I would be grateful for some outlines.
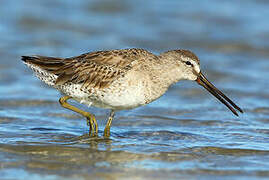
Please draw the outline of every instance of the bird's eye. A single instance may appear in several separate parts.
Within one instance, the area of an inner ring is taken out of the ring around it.
[[[192,63],[190,61],[186,61],[185,64],[188,65],[192,65]]]

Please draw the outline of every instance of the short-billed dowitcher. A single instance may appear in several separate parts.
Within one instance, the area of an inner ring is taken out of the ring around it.
[[[40,56],[22,56],[22,60],[32,69],[40,80],[57,89],[65,95],[59,99],[60,104],[64,107],[80,114],[87,118],[87,121],[90,127],[90,135],[97,135],[98,131],[98,126],[94,115],[84,111],[69,104],[67,100],[71,98],[82,104],[89,106],[93,106],[101,108],[110,109],[110,114],[104,132],[104,137],[109,137],[111,123],[114,117],[115,111],[130,109],[147,104],[157,99],[164,94],[171,85],[181,80],[190,80],[195,81],[202,86],[229,108],[237,117],[238,115],[235,109],[242,113],[243,111],[232,101],[206,79],[200,69],[200,62],[197,56],[189,50],[172,50],[156,55],[145,50],[133,48],[129,49],[92,52],[69,58],[60,58]]]

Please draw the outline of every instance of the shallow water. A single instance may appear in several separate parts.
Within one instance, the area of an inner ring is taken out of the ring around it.
[[[0,175],[2,179],[165,179],[269,179],[269,92],[268,88],[269,66],[269,35],[268,12],[269,5],[268,1],[231,1],[190,1],[186,0],[165,2],[160,0],[114,1],[72,1],[68,0],[52,1],[23,0],[19,1],[1,0],[0,5],[0,128]],[[156,53],[171,49],[185,48],[194,51],[200,58],[203,71],[214,84],[244,109],[245,113],[236,117],[220,103],[194,82],[181,82],[171,87],[169,92],[156,101],[144,107],[117,113],[116,118],[113,122],[110,140],[101,137],[108,113],[106,110],[85,107],[73,102],[77,106],[94,113],[99,121],[100,135],[97,139],[89,137],[86,122],[82,117],[61,107],[58,103],[59,93],[41,83],[20,61],[20,56],[35,54],[68,57],[95,50],[127,48],[129,47],[145,48]]]

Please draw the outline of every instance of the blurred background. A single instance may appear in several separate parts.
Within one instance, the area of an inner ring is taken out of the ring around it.
[[[19,0],[0,0],[0,175],[1,179],[141,179],[269,179],[269,92],[268,88],[269,66],[269,1],[263,0],[183,0],[177,1],[147,0],[91,0],[87,1],[79,0]],[[244,109],[245,113],[236,117],[224,106],[194,82],[180,82],[170,88],[169,92],[153,103],[133,110],[119,112],[112,124],[110,140],[101,137],[108,113],[106,110],[85,107],[74,102],[73,104],[95,114],[100,126],[100,138],[89,138],[85,119],[80,116],[63,108],[58,104],[59,92],[42,84],[20,60],[20,56],[36,54],[51,56],[69,57],[92,51],[129,48],[144,48],[157,54],[172,49],[189,49],[199,57],[204,74],[220,89]]]

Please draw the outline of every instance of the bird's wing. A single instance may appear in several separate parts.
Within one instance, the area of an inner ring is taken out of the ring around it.
[[[144,53],[150,53],[146,51],[141,49],[127,49],[123,50],[103,51],[94,52],[83,54],[79,56],[64,59],[62,58],[55,58],[40,56],[23,56],[22,60],[28,63],[30,63],[38,66],[42,69],[54,74],[58,76],[56,81],[56,85],[60,85],[69,82],[76,84],[83,84],[82,88],[102,88],[106,87],[115,80],[124,75],[132,66],[132,62],[133,62],[142,58]]]

